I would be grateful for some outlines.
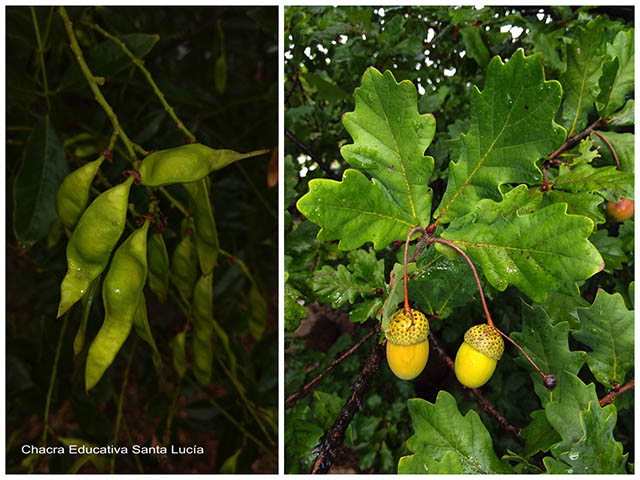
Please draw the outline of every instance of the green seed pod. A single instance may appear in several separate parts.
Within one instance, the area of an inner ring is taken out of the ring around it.
[[[200,383],[204,385],[210,382],[212,373],[213,353],[213,348],[212,344],[213,336],[213,303],[212,294],[213,288],[212,279],[213,275],[210,273],[200,277],[194,289],[192,305],[193,317],[193,366],[194,374]]]
[[[178,289],[186,301],[190,301],[196,281],[198,277],[198,263],[197,254],[194,242],[190,234],[186,234],[176,248],[172,257],[171,270],[171,279]]]
[[[211,272],[215,266],[219,252],[219,241],[215,221],[212,210],[207,179],[202,179],[196,182],[183,184],[190,197],[190,212],[193,216],[195,221],[195,235],[196,247],[202,271],[206,274]]]
[[[162,360],[156,344],[154,340],[148,320],[147,314],[146,301],[144,293],[141,293],[140,300],[134,316],[133,325],[139,337],[149,345],[153,352],[153,363],[158,368],[162,366]]]
[[[236,161],[266,153],[267,150],[255,151],[244,154],[229,150],[216,150],[201,144],[189,144],[178,147],[154,152],[144,159],[139,169],[142,185],[155,187],[178,183],[194,182]]]
[[[98,277],[91,282],[88,292],[82,297],[83,311],[82,320],[75,337],[73,346],[75,356],[79,355],[84,347],[86,334],[86,329],[90,312],[94,301],[99,291],[100,277]]]
[[[148,279],[148,283],[150,288],[161,302],[165,303],[168,292],[168,287],[170,268],[169,258],[163,236],[161,233],[154,232],[150,234],[148,242],[148,266],[149,270]]]
[[[104,158],[100,157],[98,159],[88,163],[70,173],[64,178],[56,196],[56,210],[61,221],[68,230],[72,231],[86,207],[88,203],[91,184]]]
[[[180,377],[184,376],[186,372],[186,361],[185,344],[186,332],[187,331],[183,330],[176,335],[170,342],[172,353],[173,366]]]
[[[112,362],[129,335],[140,300],[147,275],[147,235],[149,223],[147,220],[142,227],[134,231],[122,244],[115,253],[103,283],[102,290],[103,301],[105,310],[105,318],[102,326],[89,348],[85,372],[85,383],[87,391],[93,387],[100,379]]]
[[[58,319],[85,294],[91,282],[102,273],[108,262],[110,254],[124,231],[127,211],[129,191],[134,177],[129,177],[125,182],[104,192],[93,201],[82,215],[67,246],[66,252],[67,256],[68,270],[61,284],[61,297],[57,315]]]

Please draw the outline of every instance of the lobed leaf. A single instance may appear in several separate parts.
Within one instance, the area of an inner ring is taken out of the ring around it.
[[[452,158],[459,159],[450,163],[447,189],[434,215],[446,223],[473,210],[477,202],[483,198],[500,199],[499,186],[506,183],[534,183],[541,180],[541,173],[535,163],[538,159],[559,147],[564,140],[566,133],[563,128],[553,122],[561,97],[561,86],[557,81],[545,81],[539,55],[525,57],[522,50],[518,50],[506,64],[498,57],[494,57],[488,65],[484,91],[471,89],[471,128],[456,145]]]
[[[459,412],[454,397],[446,391],[439,391],[435,404],[416,398],[408,400],[408,407],[415,432],[407,441],[407,446],[412,453],[419,454],[441,462],[445,460],[445,455],[450,451],[460,459],[462,473],[467,474],[473,473],[490,474],[511,473],[509,467],[498,459],[493,449],[491,436],[482,423],[478,414],[473,410],[468,411],[464,416]],[[447,463],[451,460],[449,456]]]
[[[594,303],[588,308],[582,308],[578,310],[582,328],[572,334],[576,339],[591,348],[587,358],[587,363],[596,380],[608,389],[618,384],[623,384],[627,378],[629,374],[633,375],[634,357],[634,312],[627,310],[622,296],[619,292],[612,295],[601,289],[597,293]]]

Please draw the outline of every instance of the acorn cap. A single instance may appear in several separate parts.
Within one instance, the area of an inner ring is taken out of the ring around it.
[[[464,341],[470,345],[479,352],[484,354],[488,357],[499,361],[504,351],[504,343],[500,335],[496,329],[487,324],[479,324],[468,329],[464,336]]]
[[[429,322],[423,313],[418,310],[411,309],[410,313],[406,313],[403,308],[394,313],[385,331],[385,335],[389,342],[399,345],[413,345],[424,341],[428,338],[429,330]]]

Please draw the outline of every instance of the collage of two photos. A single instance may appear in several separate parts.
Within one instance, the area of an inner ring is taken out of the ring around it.
[[[15,474],[441,474],[634,473],[634,7],[501,6],[273,6],[6,6],[5,474]]]

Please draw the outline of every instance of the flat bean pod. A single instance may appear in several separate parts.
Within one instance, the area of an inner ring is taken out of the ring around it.
[[[185,236],[177,246],[173,254],[171,266],[171,279],[187,302],[191,300],[193,289],[198,277],[198,262],[194,239],[189,234],[185,234]]]
[[[189,194],[190,200],[190,211],[194,217],[195,227],[196,247],[200,264],[202,271],[206,274],[211,272],[215,266],[219,252],[219,243],[215,220],[213,215],[207,179],[202,179],[196,182],[184,184],[185,188]]]
[[[67,256],[68,270],[61,284],[61,297],[57,315],[57,319],[61,316],[85,294],[91,282],[102,273],[108,262],[110,254],[124,231],[127,211],[129,191],[134,177],[129,177],[126,181],[104,192],[95,199],[84,212],[78,222],[67,247]]]
[[[72,231],[80,218],[88,203],[91,184],[100,166],[105,157],[99,157],[98,159],[88,163],[68,174],[63,180],[56,195],[56,210],[61,221],[68,230]]]
[[[185,347],[186,331],[184,330],[180,332],[172,339],[170,343],[172,351],[173,361],[173,365],[176,371],[180,377],[184,376],[186,372],[186,360]]]
[[[144,159],[139,169],[142,185],[155,187],[178,183],[194,182],[234,162],[239,160],[264,154],[267,150],[255,151],[243,154],[230,150],[217,150],[201,144],[188,144],[178,147],[154,152]]]
[[[148,283],[150,288],[162,303],[165,301],[168,293],[168,286],[170,270],[170,266],[168,254],[162,233],[154,232],[150,234],[148,242],[148,268],[149,266]]]
[[[212,373],[213,353],[213,348],[212,344],[213,336],[213,301],[212,297],[213,287],[212,280],[213,274],[201,275],[195,286],[192,303],[193,319],[193,366],[194,374],[199,382],[204,385],[210,382]]]
[[[152,334],[147,315],[146,300],[143,292],[140,297],[140,300],[134,316],[133,325],[137,333],[143,341],[145,341],[151,348],[153,352],[153,362],[156,367],[160,367],[162,364],[162,359]]]
[[[103,283],[102,294],[105,311],[105,318],[102,326],[89,348],[85,371],[85,384],[87,392],[96,384],[113,361],[116,355],[126,340],[131,330],[147,275],[147,234],[150,222],[146,221],[142,227],[134,231],[122,244],[115,253]]]

